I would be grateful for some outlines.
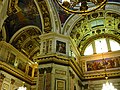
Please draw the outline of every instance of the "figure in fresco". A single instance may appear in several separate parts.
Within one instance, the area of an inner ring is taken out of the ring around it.
[[[97,60],[87,61],[87,71],[91,71],[96,70],[105,69],[106,66],[107,69],[120,67],[120,57],[116,57],[114,58],[108,58],[100,60]]]
[[[66,51],[66,43],[58,41],[57,40],[56,51],[60,53],[64,53],[65,55]]]

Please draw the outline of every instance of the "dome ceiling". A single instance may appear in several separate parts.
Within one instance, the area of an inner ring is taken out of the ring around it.
[[[52,31],[52,26],[50,14],[50,10],[48,9],[48,5],[45,0],[36,0],[38,1],[32,0],[10,0],[8,11],[7,10],[8,17],[5,21],[4,25],[5,25],[6,32],[7,34],[6,41],[10,43],[16,48],[23,53],[29,58],[32,59],[33,56],[39,52],[40,43],[40,39],[38,36],[44,33],[48,33]],[[59,18],[57,18],[61,20],[61,27],[63,27],[63,32],[61,33],[65,34],[69,31],[68,37],[69,35],[74,41],[81,54],[82,52],[82,51],[89,42],[94,39],[99,38],[103,35],[103,36],[107,37],[108,35],[109,37],[111,36],[116,40],[120,41],[119,38],[120,40],[120,15],[109,11],[103,12],[104,11],[99,11],[95,13],[93,13],[87,16],[80,16],[80,19],[77,21],[77,19],[74,19],[74,15],[66,13],[62,10],[56,6],[58,8],[56,8]],[[68,26],[65,31],[65,26],[67,26],[67,20],[68,22],[71,20],[76,20],[76,22],[70,22],[73,23]],[[69,29],[70,26],[72,26],[72,28]]]
[[[40,36],[43,33],[47,33],[51,31],[51,25],[50,16],[47,5],[46,4],[45,0],[38,0],[37,3],[33,0],[10,0],[8,7],[9,7],[7,13],[8,16],[4,23],[5,28],[6,32],[6,41],[10,43],[17,49],[21,52],[25,54],[28,58],[32,59],[33,56],[39,52],[40,42],[39,34]]]
[[[33,0],[16,0],[14,1],[12,0],[10,4],[9,2],[9,8],[7,13],[8,15],[8,17],[5,22],[5,27],[7,31],[7,33],[9,37],[7,37],[7,41],[9,41],[12,36],[21,28],[28,25],[33,25],[38,27],[42,29],[41,20],[36,6]]]

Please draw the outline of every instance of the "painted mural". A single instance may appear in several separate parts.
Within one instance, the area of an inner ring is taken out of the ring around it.
[[[56,42],[56,52],[57,52],[61,53],[66,54],[66,43],[65,42],[57,41]]]
[[[116,68],[120,67],[120,55],[119,57],[109,58],[102,59],[96,60],[87,61],[86,63],[87,67],[87,71],[91,71],[96,70],[105,69],[105,67],[108,69],[112,68]]]
[[[34,25],[40,27],[38,28],[42,28],[41,21],[37,8],[34,2],[34,0],[18,0],[18,1],[17,7],[16,7],[14,3],[15,3],[16,3],[17,0],[14,0],[16,1],[12,4],[10,9],[14,9],[13,8],[17,10],[12,10],[12,11],[11,13],[9,9],[8,18],[5,20],[6,24],[5,22],[5,27],[7,31],[9,38],[11,38],[14,33],[21,28],[27,25]]]
[[[67,19],[67,18],[71,15],[66,12],[62,10],[59,10],[59,15],[62,27],[63,25]]]
[[[63,26],[65,22],[71,14],[66,12],[55,3],[55,5],[57,9],[61,23],[62,27]]]
[[[19,59],[18,69],[19,69],[24,72],[25,72],[27,63],[26,63]]]

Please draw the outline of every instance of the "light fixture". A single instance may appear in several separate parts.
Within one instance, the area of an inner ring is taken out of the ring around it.
[[[16,90],[27,90],[27,89],[24,85],[25,82],[23,82],[23,85]]]
[[[27,90],[27,88],[23,86],[22,86],[17,89],[19,90]]]
[[[108,82],[108,77],[106,75],[105,79],[106,77],[106,82],[107,83],[103,84],[102,90],[117,90],[113,85],[113,84]]]
[[[104,62],[103,66],[104,64],[105,66],[105,76],[106,82],[107,83],[103,84],[102,90],[117,90],[113,85],[112,83],[109,83],[107,73],[106,75],[107,65],[106,59],[105,61],[103,54],[104,56],[103,49],[101,46],[102,58]],[[99,41],[101,45],[102,46],[101,40]]]
[[[99,9],[104,7],[106,4],[107,0],[55,0],[60,7],[67,12],[72,13],[85,15],[95,11]]]

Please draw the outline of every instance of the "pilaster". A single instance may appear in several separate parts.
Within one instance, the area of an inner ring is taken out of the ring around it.
[[[44,56],[42,55],[47,55],[55,53],[66,56],[70,55],[69,54],[69,46],[70,40],[68,36],[60,35],[62,34],[52,33],[47,33],[49,34],[44,34],[39,37],[41,40],[41,42],[40,55]]]
[[[4,74],[0,73],[0,90],[2,89],[2,86],[5,76]]]

